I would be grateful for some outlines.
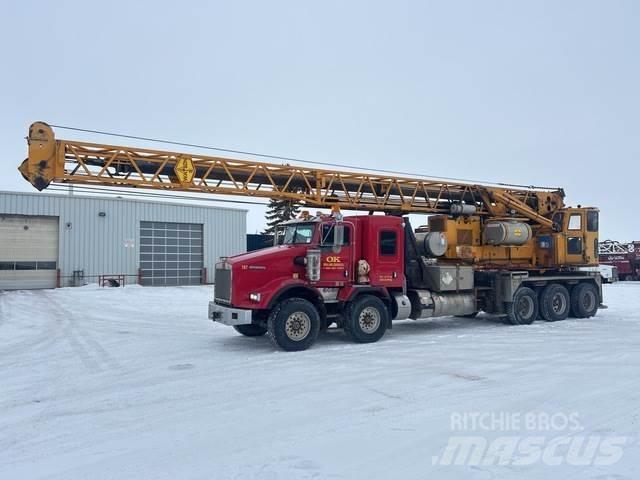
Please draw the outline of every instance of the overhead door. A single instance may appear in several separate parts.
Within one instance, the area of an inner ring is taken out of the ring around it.
[[[196,285],[202,283],[203,253],[203,229],[201,224],[196,224],[142,221],[140,225],[140,266],[141,284],[151,286]]]
[[[0,289],[25,289],[56,288],[57,279],[58,241],[58,217],[47,217],[3,215],[0,219]]]

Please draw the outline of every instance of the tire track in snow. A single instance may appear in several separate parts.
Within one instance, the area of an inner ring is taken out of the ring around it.
[[[2,358],[6,358],[11,354],[18,352],[25,354],[31,355],[35,352],[46,349],[58,341],[61,334],[61,324],[57,321],[49,321],[41,332],[34,336],[19,341],[0,349],[0,354]],[[43,302],[41,295],[26,291],[20,292],[22,297],[27,297],[28,302],[32,309],[29,316],[38,315],[47,316],[50,304]],[[5,317],[4,322],[15,318],[11,315],[14,310],[8,300],[3,301],[0,296],[0,306]],[[14,358],[14,362],[1,362],[0,366],[8,366],[18,360]]]
[[[118,361],[111,355],[107,351],[102,345],[85,330],[81,326],[76,317],[70,310],[62,306],[48,291],[44,296],[49,299],[49,302],[57,319],[60,319],[66,322],[63,331],[67,341],[83,364],[90,370],[99,372],[105,370],[117,370],[122,368]]]
[[[40,291],[35,294],[29,293],[29,303],[34,306],[34,310],[45,313],[53,318],[42,332],[34,338],[30,338],[12,345],[10,351],[14,353],[21,350],[32,358],[48,346],[65,340],[75,356],[79,358],[83,366],[92,374],[101,373],[105,370],[117,370],[123,367],[107,352],[101,344],[82,329],[73,313],[62,305],[55,297],[55,292]],[[41,408],[19,421],[19,425],[4,425],[3,429],[15,432],[10,436],[0,436],[0,450],[21,448],[25,449],[35,441],[40,435],[33,425],[40,425],[58,414],[54,415],[63,400],[57,387],[62,383],[58,380],[65,375],[60,372],[55,379],[51,377],[45,386],[35,381],[29,389],[22,391],[23,401],[17,404],[2,405],[3,409],[12,408],[23,408],[30,403],[43,404]],[[18,364],[22,355],[13,362]],[[22,423],[25,427],[19,427]]]

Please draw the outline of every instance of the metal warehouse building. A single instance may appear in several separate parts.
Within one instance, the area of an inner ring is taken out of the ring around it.
[[[126,282],[152,286],[189,285],[212,282],[214,273],[214,266],[220,257],[244,252],[246,243],[246,210],[184,204],[89,196],[10,192],[0,192],[0,289],[48,288],[98,282],[101,276],[126,276]]]

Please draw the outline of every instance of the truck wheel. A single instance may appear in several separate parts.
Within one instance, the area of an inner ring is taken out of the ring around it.
[[[581,283],[573,288],[571,295],[571,316],[577,318],[588,318],[593,316],[597,313],[598,305],[598,292],[595,286],[590,283]]]
[[[513,301],[506,304],[506,311],[509,322],[514,325],[520,325],[531,324],[538,316],[539,306],[536,292],[530,288],[522,286],[519,287],[514,296]]]
[[[314,343],[317,338],[320,328],[320,317],[318,311],[312,303],[304,299],[293,297],[285,300],[279,303],[272,311],[268,318],[268,334],[274,344],[286,351],[298,351],[307,349]]]
[[[247,324],[245,325],[237,325],[233,327],[237,332],[245,336],[252,337],[262,336],[267,332],[266,328],[259,325],[253,324]]]
[[[388,310],[383,302],[377,297],[370,295],[364,295],[359,297],[354,301],[348,304],[345,314],[345,331],[354,342],[361,343],[369,343],[378,341],[386,332],[389,316]]]
[[[547,321],[558,321],[566,319],[569,314],[571,306],[570,295],[566,287],[560,284],[550,284],[544,288],[540,296],[540,314],[543,319]]]

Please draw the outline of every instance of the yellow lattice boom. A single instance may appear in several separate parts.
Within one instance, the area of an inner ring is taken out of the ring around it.
[[[82,184],[153,189],[294,200],[311,207],[330,207],[335,205],[348,210],[377,211],[392,213],[448,213],[454,204],[473,205],[479,215],[498,217],[515,213],[542,225],[551,226],[551,214],[563,206],[564,192],[560,189],[525,188],[494,186],[434,179],[393,176],[384,174],[333,170],[158,150],[56,139],[52,128],[44,122],[36,122],[29,128],[28,143],[28,158],[18,167],[23,176],[38,189],[42,190],[52,183]]]

